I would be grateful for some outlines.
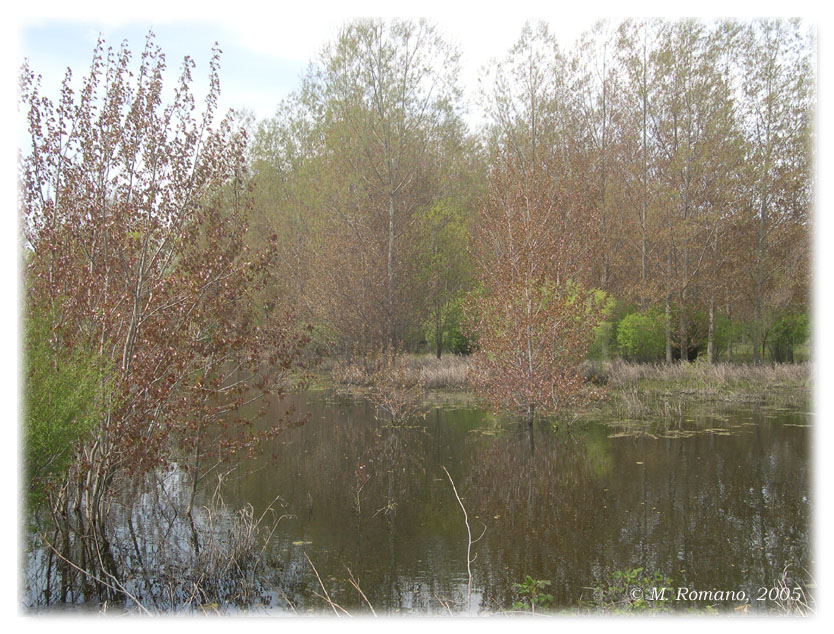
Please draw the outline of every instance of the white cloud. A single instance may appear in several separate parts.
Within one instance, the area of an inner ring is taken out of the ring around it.
[[[306,62],[312,59],[320,50],[323,45],[335,37],[344,18],[331,16],[316,18],[311,16],[289,15],[268,20],[234,20],[228,24],[229,29],[238,39],[239,44],[253,52],[273,57]]]

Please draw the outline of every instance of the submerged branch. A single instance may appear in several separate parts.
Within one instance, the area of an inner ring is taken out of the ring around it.
[[[60,559],[69,565],[94,581],[116,592],[124,595],[133,601],[139,609],[147,615],[151,615],[150,611],[142,605],[142,603],[111,575],[105,572],[119,587],[114,586],[86,570],[80,567],[65,557],[41,534],[42,542]]]
[[[472,581],[471,564],[474,560],[471,556],[471,550],[472,544],[481,539],[485,533],[486,529],[486,525],[484,525],[484,529],[481,535],[478,539],[473,541],[471,530],[468,519],[468,515],[465,507],[457,491],[456,487],[452,478],[445,466],[441,466],[448,477],[454,493],[463,513],[468,536],[466,557],[468,582],[467,587],[467,606],[470,600],[471,594]]]
[[[313,593],[315,594],[324,600],[330,605],[337,617],[341,616],[338,611],[337,608],[342,610],[345,614],[349,614],[346,610],[332,601],[322,581],[316,568],[305,551],[304,555],[312,569],[324,593],[324,596]]]
[[[349,575],[349,582],[357,591],[361,596],[364,601],[365,601],[374,617],[378,616],[377,615],[372,605],[365,594],[361,589],[358,583],[355,579],[350,569],[346,567],[347,571]]]

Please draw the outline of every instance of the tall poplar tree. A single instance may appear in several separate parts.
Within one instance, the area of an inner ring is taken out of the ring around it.
[[[807,260],[807,229],[811,195],[810,153],[812,133],[813,75],[810,36],[798,21],[759,20],[746,27],[742,57],[743,91],[743,122],[746,141],[746,173],[751,261],[749,271],[753,310],[753,358],[755,363],[761,362],[765,338],[766,303],[770,293],[790,283],[789,266],[792,254],[801,253],[800,261]]]
[[[440,139],[457,126],[460,90],[457,84],[458,54],[427,21],[361,21],[348,24],[333,43],[327,46],[305,80],[304,95],[320,127],[332,195],[327,203],[330,221],[349,250],[340,254],[347,257],[362,255],[365,260],[356,271],[366,292],[352,300],[373,307],[365,311],[371,336],[378,345],[399,346],[414,312],[404,291],[408,281],[408,263],[402,251],[416,211],[432,204],[441,194],[437,191],[438,149],[444,146]]]

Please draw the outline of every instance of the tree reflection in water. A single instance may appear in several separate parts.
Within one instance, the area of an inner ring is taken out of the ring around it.
[[[333,600],[356,614],[368,607],[347,580],[349,567],[378,613],[445,613],[444,603],[461,610],[466,598],[466,532],[461,511],[442,466],[448,468],[466,507],[474,536],[486,525],[486,535],[474,546],[472,611],[494,611],[511,606],[515,598],[512,584],[528,576],[550,580],[556,607],[571,607],[611,570],[639,567],[668,575],[675,584],[700,589],[743,590],[754,597],[759,586],[771,587],[786,565],[802,581],[811,567],[808,438],[804,416],[785,412],[727,411],[693,422],[682,418],[674,429],[657,428],[652,435],[623,435],[620,428],[592,422],[567,434],[537,426],[532,437],[525,428],[491,423],[486,415],[475,409],[438,408],[416,427],[390,428],[375,421],[371,405],[361,402],[329,402],[322,395],[289,397],[310,422],[277,437],[265,458],[242,463],[225,490],[224,500],[234,508],[252,503],[256,516],[279,494],[290,518],[281,522],[269,555],[279,583],[272,595],[275,608],[286,607],[285,596],[300,610],[329,608],[312,593],[321,591],[304,554],[313,561]]]

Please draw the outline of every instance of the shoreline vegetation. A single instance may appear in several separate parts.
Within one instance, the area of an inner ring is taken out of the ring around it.
[[[585,407],[567,410],[562,418],[572,419],[592,417],[598,414],[625,416],[629,418],[662,418],[672,405],[676,410],[683,406],[713,404],[744,404],[801,409],[806,408],[812,397],[813,364],[809,361],[794,363],[759,365],[744,363],[640,363],[617,359],[609,361],[586,361],[580,367],[581,374],[588,383],[601,388],[601,397]],[[440,360],[431,354],[404,354],[399,357],[399,380],[403,389],[420,392],[419,397],[423,404],[448,403],[478,404],[470,378],[473,366],[472,356],[444,355]],[[340,395],[358,398],[371,396],[371,390],[384,388],[378,380],[378,357],[369,357],[344,363],[333,359],[324,359],[314,371],[311,386],[320,389],[331,389]]]
[[[508,486],[475,514],[526,519],[508,534],[530,542],[540,540],[539,526],[555,526],[553,509],[576,490],[575,516],[591,501],[581,482],[599,463],[594,439],[566,463],[560,451],[534,453],[534,427],[592,421],[645,433],[656,421],[680,437],[693,409],[743,408],[806,412],[812,387],[807,352],[816,65],[814,28],[798,20],[602,20],[564,52],[547,22],[526,23],[511,48],[493,58],[481,73],[477,112],[461,80],[459,46],[428,20],[346,20],[269,119],[221,108],[221,44],[213,45],[207,69],[186,56],[173,86],[167,80],[171,63],[150,30],[141,49],[96,42],[88,74],[68,68],[60,87],[46,85],[27,59],[20,67],[18,105],[30,140],[18,155],[20,264],[23,275],[23,506],[31,545],[23,569],[27,605],[135,605],[142,613],[253,607],[275,601],[273,577],[319,597],[312,575],[330,607],[339,614],[310,555],[283,569],[266,547],[283,519],[312,504],[317,485],[328,484],[340,498],[316,509],[327,522],[345,522],[334,509],[355,507],[357,525],[384,513],[393,554],[398,535],[392,514],[425,492],[426,468],[447,440],[408,446],[405,427],[435,406],[479,406],[514,418],[529,431],[470,454],[462,432],[441,462],[468,529],[466,608],[472,597],[473,536],[464,502],[487,476]],[[326,398],[359,398],[365,434],[344,452],[337,434],[311,434],[297,445],[278,438],[304,422],[284,396],[309,387],[329,388]],[[279,494],[260,516],[247,498],[223,502],[224,478],[270,456],[276,465],[307,465],[270,484],[303,494],[285,513]],[[496,590],[531,612],[551,600],[546,579],[533,579],[524,568],[539,558],[530,554],[484,572]],[[762,543],[798,532],[797,552],[806,559],[805,512],[783,511],[771,530],[762,493],[757,509]],[[426,506],[426,539],[438,542],[448,518]],[[713,510],[704,496],[681,509],[690,525]],[[555,556],[581,549],[566,531],[567,540],[539,541]],[[676,453],[667,464],[669,479],[689,479],[687,462]],[[599,561],[622,535],[611,532],[590,545]],[[534,501],[535,472],[555,485]],[[764,492],[758,467],[765,454],[751,455],[755,489]],[[377,589],[394,596],[396,565]],[[805,486],[803,473],[787,472],[781,482]],[[655,540],[646,521],[634,539]],[[193,82],[197,72],[209,81],[204,93]],[[616,579],[637,582],[640,568]],[[374,611],[349,569],[351,584]],[[746,505],[745,488],[730,494]]]

